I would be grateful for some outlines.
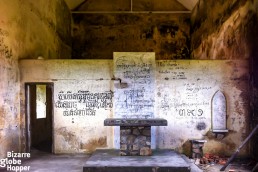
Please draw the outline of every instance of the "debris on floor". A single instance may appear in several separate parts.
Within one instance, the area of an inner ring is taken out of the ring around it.
[[[205,172],[219,172],[221,168],[222,167],[227,163],[228,159],[228,157],[224,157],[208,153],[205,153],[202,158],[195,158],[194,161],[195,165],[196,165]],[[240,158],[236,159],[231,163],[229,165],[226,169],[225,172],[258,172],[258,168],[256,171],[252,171],[252,169],[254,169],[257,163],[255,160],[249,158],[239,159]]]
[[[219,157],[221,156],[206,153],[200,160],[200,164],[218,164],[222,165],[226,164],[226,163],[228,159],[229,158],[223,157]]]

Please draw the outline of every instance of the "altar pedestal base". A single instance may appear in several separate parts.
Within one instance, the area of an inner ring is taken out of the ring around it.
[[[120,150],[112,150],[97,150],[88,160],[85,164],[83,168],[83,172],[190,172],[190,168],[188,163],[177,153],[173,151],[169,150],[153,150],[153,156],[119,156]]]
[[[151,144],[151,128],[150,126],[144,127],[127,127],[121,126],[120,129],[120,155],[125,156],[148,156],[152,155]]]
[[[104,126],[120,126],[120,155],[123,156],[148,156],[152,155],[151,144],[151,127],[154,126],[167,126],[167,120],[158,118],[143,119],[139,118],[108,118],[104,120]]]

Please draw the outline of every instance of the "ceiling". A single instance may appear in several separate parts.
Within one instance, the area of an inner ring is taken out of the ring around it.
[[[170,0],[172,1],[176,1],[183,5],[184,7],[190,11],[193,9],[196,4],[198,0]],[[72,12],[73,10],[74,12],[74,9],[87,1],[88,0],[65,0],[65,1]]]

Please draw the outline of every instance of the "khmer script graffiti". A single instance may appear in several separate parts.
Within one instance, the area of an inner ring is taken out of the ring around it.
[[[101,108],[104,109],[109,109],[113,107],[112,96],[113,98],[113,93],[112,91],[100,92],[93,92],[81,90],[78,90],[80,91],[74,93],[71,91],[63,92],[65,91],[60,91],[57,95],[57,100],[55,103],[55,107],[58,108],[64,109],[63,114],[63,116],[95,116],[96,114],[96,110]]]

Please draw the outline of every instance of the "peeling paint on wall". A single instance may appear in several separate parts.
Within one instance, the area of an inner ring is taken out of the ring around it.
[[[248,78],[249,72],[248,61],[244,60],[203,60],[184,60],[166,61],[158,60],[156,62],[155,91],[155,102],[156,110],[153,116],[168,119],[168,126],[164,126],[156,127],[155,135],[157,148],[164,149],[162,148],[174,149],[185,153],[189,152],[189,139],[206,139],[207,141],[203,147],[204,152],[211,151],[219,152],[228,155],[232,154],[247,134],[247,124],[249,112],[248,109],[249,99],[244,95],[248,95]],[[21,78],[21,82],[54,82],[54,99],[55,103],[59,100],[58,95],[60,91],[70,92],[72,95],[80,90],[87,90],[91,93],[99,93],[107,91],[113,92],[116,81],[112,80],[113,76],[113,60],[22,60],[20,62]],[[66,108],[62,108],[54,107],[55,153],[78,153],[85,152],[89,153],[100,147],[111,148],[115,148],[115,143],[118,139],[114,133],[113,127],[105,127],[103,123],[106,118],[110,118],[114,116],[113,108],[96,108],[95,116],[64,116],[63,113]],[[211,132],[211,101],[212,97],[217,90],[222,90],[227,99],[227,126],[229,131],[224,138],[219,138]],[[247,155],[247,149],[243,149],[240,154]],[[75,100],[71,99],[66,101],[72,102]]]

